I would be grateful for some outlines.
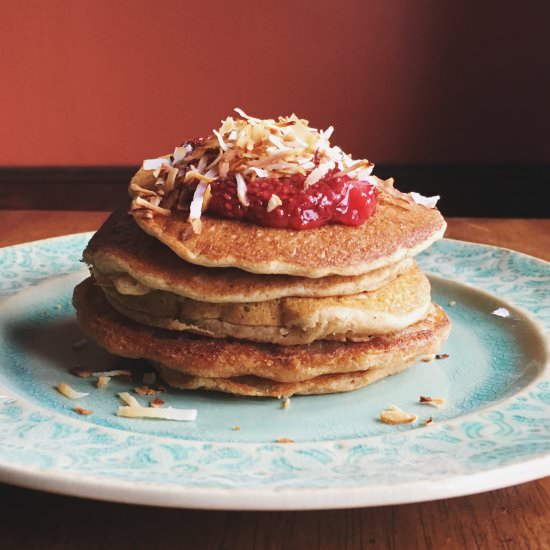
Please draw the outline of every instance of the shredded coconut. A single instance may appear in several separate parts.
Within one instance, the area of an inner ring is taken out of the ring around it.
[[[82,398],[89,395],[89,393],[81,392],[74,390],[72,387],[65,383],[61,383],[55,386],[57,391],[66,397],[70,399],[77,399]]]

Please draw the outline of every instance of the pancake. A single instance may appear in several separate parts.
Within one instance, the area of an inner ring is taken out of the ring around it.
[[[92,238],[84,253],[84,261],[93,266],[97,280],[106,285],[115,284],[120,292],[124,292],[124,288],[131,288],[130,292],[145,293],[150,289],[162,290],[199,301],[218,302],[260,302],[288,296],[321,297],[353,294],[375,290],[387,283],[412,264],[412,259],[408,258],[358,276],[339,277],[334,276],[315,279],[285,275],[257,275],[234,268],[212,269],[185,262],[167,247],[140,229],[128,213],[129,201],[122,202]]]
[[[372,377],[360,374],[358,378],[339,379],[320,379],[318,386],[313,380],[319,376],[361,372],[378,369],[380,377],[403,369],[421,356],[434,353],[449,334],[450,323],[446,315],[438,306],[434,306],[423,320],[397,333],[373,337],[365,342],[342,342],[321,341],[305,346],[288,347],[229,340],[218,340],[159,329],[136,323],[124,317],[110,306],[100,288],[94,285],[90,278],[76,287],[73,299],[80,325],[85,334],[113,354],[133,358],[144,358],[178,373],[196,378],[192,381],[185,377],[179,381],[166,372],[167,381],[199,387],[207,387],[203,379],[208,377],[210,389],[239,393],[248,391],[247,395],[264,395],[279,396],[294,393],[322,393],[328,391],[343,391],[371,383],[376,377],[376,371],[371,371]],[[245,376],[265,378],[288,386],[252,384],[250,380],[233,380]],[[310,383],[297,386],[292,384],[306,381]],[[223,383],[218,379],[230,379]]]
[[[443,236],[446,224],[439,211],[416,204],[403,208],[385,200],[381,191],[376,213],[362,225],[355,227],[338,224],[328,224],[316,229],[296,230],[261,227],[246,222],[202,216],[202,231],[196,234],[182,215],[174,214],[167,216],[153,212],[149,219],[142,210],[132,211],[136,222],[143,230],[168,246],[180,257],[188,262],[209,267],[233,267],[259,274],[283,274],[315,278],[332,275],[349,276],[363,274],[392,264],[403,259],[416,255]],[[154,177],[151,172],[141,169],[133,178],[132,183],[147,189],[154,185]]]
[[[426,276],[414,265],[391,282],[378,290],[354,295],[319,298],[288,297],[264,302],[220,304],[195,301],[162,291],[154,291],[141,296],[122,295],[112,287],[103,287],[104,293],[113,307],[125,316],[137,322],[178,331],[186,331],[218,338],[234,338],[285,345],[307,344],[316,340],[327,339],[360,341],[376,334],[385,334],[401,330],[423,318],[431,306],[430,284]]]
[[[273,397],[280,398],[295,395],[309,395],[346,392],[361,388],[385,377],[405,370],[416,359],[414,358],[409,361],[401,361],[382,366],[375,365],[367,370],[348,373],[327,374],[318,376],[308,380],[293,382],[278,382],[265,378],[254,376],[244,376],[228,378],[210,378],[183,374],[158,363],[153,364],[159,374],[168,385],[180,389],[196,390],[201,389],[254,397]]]

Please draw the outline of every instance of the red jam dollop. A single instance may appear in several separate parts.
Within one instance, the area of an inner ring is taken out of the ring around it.
[[[212,195],[206,210],[208,214],[220,217],[247,221],[262,226],[293,229],[313,229],[328,223],[338,223],[353,226],[362,225],[375,211],[378,191],[375,186],[365,181],[355,180],[346,175],[335,177],[329,173],[326,177],[304,190],[305,176],[299,174],[285,178],[258,178],[247,182],[247,198],[250,206],[243,206],[238,199],[236,182],[230,178],[223,179],[211,186]],[[277,195],[282,203],[268,213],[267,208],[272,195]]]

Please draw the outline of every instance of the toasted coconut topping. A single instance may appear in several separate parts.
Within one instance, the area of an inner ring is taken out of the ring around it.
[[[404,411],[395,405],[391,405],[389,409],[381,410],[380,416],[380,420],[384,423],[393,425],[402,424],[408,424],[413,422],[417,419],[416,415]]]
[[[235,176],[237,184],[237,194],[239,202],[244,206],[249,206],[249,202],[247,196],[247,186],[244,177],[238,172]]]
[[[118,394],[118,396],[125,404],[131,407],[141,407],[141,406],[138,400],[129,393],[127,392],[122,392]]]
[[[107,386],[111,379],[109,376],[99,376],[97,382],[97,388],[102,389],[106,387]]]
[[[100,371],[92,372],[91,375],[94,376],[98,377],[102,376],[111,377],[118,377],[116,376],[125,377],[131,377],[131,373],[129,370],[123,369],[119,369],[115,370],[105,371]]]
[[[411,192],[410,195],[415,203],[431,209],[435,208],[437,203],[441,197],[439,196],[426,197],[420,194],[415,192]]]
[[[57,391],[66,397],[70,399],[77,399],[82,398],[89,395],[89,393],[81,392],[74,390],[72,387],[65,383],[61,383],[55,386]]]
[[[279,196],[275,194],[272,194],[268,202],[267,207],[267,212],[271,212],[277,208],[278,207],[282,205],[282,202]]]
[[[77,406],[74,409],[75,412],[80,415],[90,415],[94,412],[92,410],[81,408],[83,407]]]
[[[283,437],[279,438],[274,442],[279,443],[292,443],[296,442],[292,439],[287,437]]]
[[[153,159],[148,159],[144,160],[142,166],[144,170],[155,170],[160,169],[165,166],[169,166],[170,163],[168,159],[162,158],[157,158]]]
[[[419,403],[435,406],[437,407],[444,404],[444,399],[440,398],[433,398],[429,396],[423,396],[421,395],[419,399]]]
[[[248,207],[247,188],[247,178],[256,177],[266,178],[271,177],[278,178],[301,174],[306,176],[304,188],[315,185],[333,168],[341,175],[348,174],[352,177],[365,180],[375,166],[367,160],[355,160],[336,146],[332,146],[329,141],[334,129],[330,127],[323,131],[310,127],[308,121],[292,115],[276,119],[261,119],[249,116],[237,107],[236,112],[240,118],[229,117],[221,122],[221,126],[205,138],[177,147],[172,156],[145,160],[142,169],[152,171],[156,181],[152,188],[144,188],[132,183],[129,190],[134,199],[133,210],[141,209],[167,216],[174,204],[172,191],[189,184],[206,183],[215,184],[219,179],[229,177],[236,181],[239,202]],[[190,213],[189,220],[195,230],[200,232],[200,214],[205,209],[197,207],[204,196],[204,186],[198,195],[194,196],[197,200]],[[153,200],[154,195],[161,197],[158,202]]]
[[[197,414],[197,409],[178,409],[170,407],[161,407],[157,408],[153,407],[129,406],[120,406],[117,411],[117,415],[121,417],[132,418],[147,418],[182,421],[192,421],[196,420]]]
[[[207,182],[201,181],[197,186],[194,193],[192,201],[190,205],[189,216],[188,220],[191,224],[195,233],[200,233],[201,226],[201,222],[200,220],[203,208],[203,202],[208,184]]]
[[[139,215],[150,217],[154,214],[168,215],[177,203],[180,210],[184,207],[177,201],[182,187],[199,184],[192,201],[188,220],[196,233],[201,231],[200,219],[204,208],[206,186],[200,184],[215,184],[221,179],[230,178],[236,181],[238,199],[243,206],[248,206],[247,189],[247,179],[258,177],[263,178],[281,178],[301,174],[305,176],[304,185],[306,189],[322,180],[333,169],[333,177],[347,176],[376,185],[381,192],[379,199],[408,210],[416,204],[429,208],[435,208],[439,196],[425,197],[415,192],[404,194],[393,188],[393,179],[382,180],[372,175],[374,164],[365,159],[356,160],[337,146],[330,145],[330,139],[334,130],[332,126],[323,131],[310,127],[307,120],[299,118],[294,114],[273,119],[261,119],[247,115],[242,109],[235,108],[238,118],[228,117],[207,137],[192,141],[176,148],[171,156],[145,160],[141,168],[152,172],[156,180],[152,188],[144,188],[132,183],[129,190],[133,200],[132,211],[146,210]]]

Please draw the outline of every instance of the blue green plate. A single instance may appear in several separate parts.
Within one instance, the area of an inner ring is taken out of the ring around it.
[[[196,422],[124,419],[114,415],[119,404],[116,394],[137,384],[114,379],[103,391],[95,388],[93,380],[77,378],[68,373],[76,366],[96,371],[119,366],[121,362],[92,344],[77,352],[70,345],[81,337],[71,304],[72,287],[87,275],[80,256],[91,234],[78,234],[0,249],[0,481],[72,495],[124,502],[215,509],[320,509],[403,503],[469,494],[535,479],[550,474],[550,386],[548,332],[550,325],[550,264],[510,250],[450,240],[439,241],[417,259],[421,267],[430,274],[434,300],[446,309],[453,323],[452,334],[442,350],[449,358],[415,364],[406,371],[355,392],[322,396],[293,397],[287,410],[275,399],[236,397],[213,393],[170,390],[162,396],[168,406],[198,409]],[[412,425],[388,426],[378,420],[380,411],[393,403],[418,417]],[[90,395],[77,402],[94,413],[83,417],[74,412],[75,403],[58,394],[53,386],[63,381]],[[444,399],[444,404],[437,408],[418,403],[420,394]],[[277,443],[279,438],[291,438],[294,443]]]

